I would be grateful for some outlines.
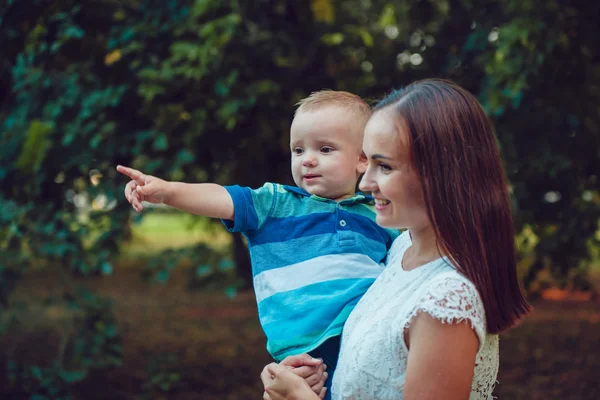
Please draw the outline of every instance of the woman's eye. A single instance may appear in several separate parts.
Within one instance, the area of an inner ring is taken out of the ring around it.
[[[301,148],[297,147],[293,149],[293,153],[297,155],[299,155],[303,153],[303,149]]]
[[[391,171],[391,167],[389,165],[382,163],[380,163],[379,166],[382,171],[387,172]]]
[[[325,146],[321,148],[321,152],[324,153],[329,153],[333,151],[334,150],[333,148],[328,146]]]

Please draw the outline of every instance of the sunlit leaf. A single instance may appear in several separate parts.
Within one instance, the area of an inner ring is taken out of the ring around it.
[[[31,123],[28,129],[25,133],[26,139],[16,164],[17,168],[30,173],[34,173],[38,172],[49,148],[51,144],[49,137],[53,130],[52,124],[34,119]]]
[[[121,58],[121,53],[119,49],[116,49],[106,55],[104,61],[105,65],[110,65],[120,60]]]
[[[332,0],[311,0],[311,8],[315,21],[322,22],[330,24],[334,22],[335,18],[335,9]]]

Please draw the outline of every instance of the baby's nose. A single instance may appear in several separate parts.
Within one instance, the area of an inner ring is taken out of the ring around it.
[[[316,165],[317,162],[316,157],[315,157],[311,155],[307,155],[304,159],[303,162],[303,166],[307,167],[311,167]]]

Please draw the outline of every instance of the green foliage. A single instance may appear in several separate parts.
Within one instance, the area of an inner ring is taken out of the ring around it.
[[[70,393],[69,388],[70,384],[74,382],[70,379],[64,379],[64,377],[71,378],[71,372],[58,372],[52,368],[44,368],[37,366],[19,365],[12,360],[8,366],[9,381],[12,386],[18,387],[26,393],[30,394],[30,400],[70,400],[73,398]]]
[[[24,271],[33,265],[57,267],[81,276],[110,274],[121,243],[129,237],[130,209],[121,197],[125,180],[114,173],[115,164],[129,164],[168,179],[242,184],[256,187],[268,180],[289,183],[288,134],[294,104],[312,91],[327,88],[351,91],[370,99],[379,98],[392,88],[426,77],[449,77],[478,95],[497,131],[512,189],[525,282],[533,282],[539,270],[547,269],[562,280],[584,287],[581,278],[591,258],[597,256],[600,197],[598,190],[600,111],[600,56],[597,43],[600,4],[573,0],[539,2],[448,0],[409,1],[357,0],[267,1],[151,0],[83,3],[74,1],[9,0],[0,5],[0,88],[4,89],[0,118],[0,303],[11,316],[11,295]],[[93,295],[74,301],[86,316],[73,346],[74,367],[67,372],[55,368],[24,366],[17,375],[32,383],[30,393],[58,399],[88,369],[118,365],[121,352],[116,324],[107,304]],[[240,283],[220,255],[199,247],[165,253],[148,266],[147,277],[166,282],[170,271],[183,259],[193,262],[192,287],[225,286],[232,297]],[[241,255],[238,238],[233,261],[240,272],[249,270]],[[0,321],[0,332],[10,329],[12,318]]]
[[[160,355],[151,360],[146,367],[146,379],[143,385],[144,394],[142,398],[154,399],[161,395],[164,396],[176,390],[181,383],[181,375],[178,371],[178,359],[173,355],[167,354],[165,355]]]
[[[226,255],[204,244],[166,250],[150,259],[142,273],[143,277],[149,282],[161,284],[166,284],[175,268],[183,264],[191,266],[189,274],[188,287],[192,290],[219,290],[224,289],[227,296],[235,299],[238,290],[244,287],[244,281],[237,275],[234,261]]]
[[[39,172],[43,160],[51,143],[47,138],[47,135],[53,130],[49,123],[44,124],[36,120],[31,123],[29,128],[25,134],[26,138],[20,156],[16,163],[16,167],[21,171],[31,176]]]
[[[106,300],[86,291],[74,294],[65,294],[65,303],[58,303],[71,312],[61,321],[63,325],[72,327],[74,329],[65,329],[59,346],[56,350],[56,358],[46,361],[45,366],[38,363],[32,364],[26,360],[24,355],[18,354],[8,361],[8,391],[28,393],[32,398],[65,399],[72,399],[73,385],[84,380],[88,375],[89,371],[113,368],[121,365],[123,354],[122,344],[112,304]],[[19,313],[15,313],[10,333],[14,334],[22,328]],[[48,298],[48,303],[56,302],[56,299]]]
[[[113,306],[109,300],[97,296],[85,290],[81,295],[68,298],[71,308],[80,313],[79,331],[73,344],[70,363],[82,369],[116,367],[121,365],[123,350],[118,329],[118,324],[113,312]]]

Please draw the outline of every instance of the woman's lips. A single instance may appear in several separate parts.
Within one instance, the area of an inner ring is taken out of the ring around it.
[[[386,208],[391,202],[388,200],[375,199],[375,207],[377,211],[380,211]]]

